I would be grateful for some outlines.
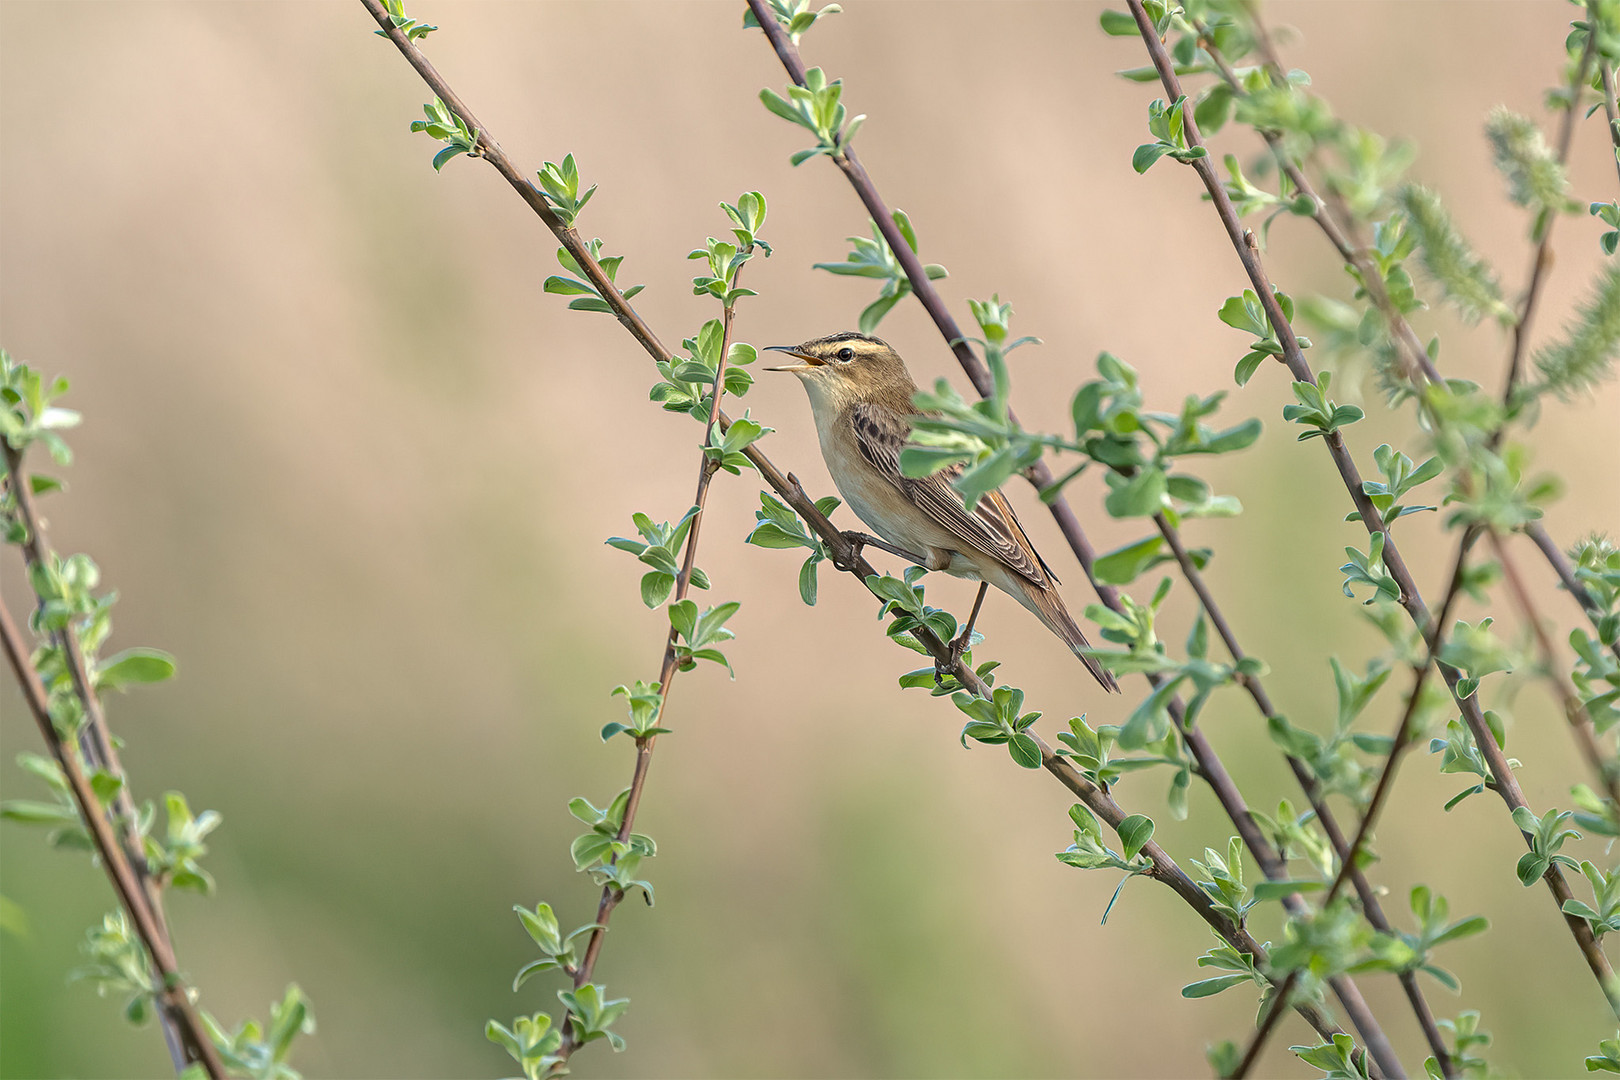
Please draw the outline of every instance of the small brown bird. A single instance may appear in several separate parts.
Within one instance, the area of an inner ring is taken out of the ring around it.
[[[794,372],[807,389],[825,461],[841,495],[854,513],[900,554],[913,557],[928,569],[992,584],[1019,601],[1071,648],[1106,690],[1119,690],[1113,676],[1082,651],[1091,647],[1065,607],[1056,587],[1056,578],[1032,546],[1005,497],[998,491],[989,492],[970,515],[951,484],[961,467],[946,469],[921,479],[902,476],[898,459],[918,412],[912,401],[918,389],[897,352],[880,339],[854,332],[844,332],[794,345],[769,347],[794,357],[799,362],[767,370]],[[875,541],[853,534],[856,543]]]

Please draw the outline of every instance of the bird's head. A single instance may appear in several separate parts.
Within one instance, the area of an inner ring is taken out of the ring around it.
[[[839,408],[856,401],[879,401],[901,412],[911,412],[911,398],[916,388],[899,354],[881,339],[851,331],[847,331],[808,341],[796,346],[772,346],[767,348],[794,357],[794,363],[765,369],[792,372],[804,383],[814,405],[826,405]]]

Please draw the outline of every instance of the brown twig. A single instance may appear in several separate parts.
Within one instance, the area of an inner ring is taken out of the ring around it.
[[[1283,350],[1283,361],[1296,381],[1314,382],[1314,375],[1299,346],[1299,341],[1274,294],[1253,234],[1242,225],[1206,154],[1188,162],[1204,185]],[[1383,561],[1401,591],[1400,602],[1421,632],[1428,636],[1433,620],[1394,540],[1388,532],[1380,514],[1363,490],[1360,473],[1338,430],[1322,438],[1369,535],[1384,533]],[[1515,777],[1488,727],[1475,696],[1456,693],[1460,674],[1448,665],[1438,664],[1480,751],[1492,771],[1497,792],[1512,810],[1527,805]],[[1574,940],[1616,1013],[1620,1017],[1620,984],[1586,922],[1565,916]],[[1164,88],[1172,100],[1185,96],[1169,55],[1139,0],[1126,0]],[[1544,876],[1558,906],[1571,897],[1560,867],[1552,865]],[[1190,147],[1203,147],[1195,119],[1184,113],[1184,129]]]
[[[1557,208],[1549,208],[1542,224],[1541,235],[1533,253],[1525,295],[1514,330],[1507,377],[1502,394],[1503,407],[1511,405],[1518,388],[1531,325],[1547,272],[1551,265],[1551,235],[1558,216]],[[1557,159],[1560,166],[1567,164],[1582,92],[1595,50],[1597,36],[1594,28],[1587,33],[1586,42],[1569,86],[1569,101],[1563,110],[1557,142]],[[1493,450],[1504,429],[1499,427],[1492,440]]]
[[[227,1075],[217,1052],[190,999],[190,991],[180,973],[169,939],[155,918],[140,879],[126,855],[86,777],[75,752],[58,733],[50,717],[47,693],[31,662],[28,648],[8,609],[0,601],[0,638],[7,658],[38,727],[72,793],[99,858],[156,971],[157,994],[164,1015],[170,1018],[179,1032],[188,1062],[200,1062],[212,1079],[219,1080]]]
[[[61,652],[85,717],[78,734],[80,752],[89,764],[121,779],[127,779],[114,743],[76,631],[70,623],[49,636]],[[170,933],[162,900],[162,883],[150,874],[129,783],[123,783],[105,812],[112,824],[121,827],[120,839],[129,866],[136,876],[158,932],[167,942]],[[17,519],[25,531],[21,547],[30,573],[44,572],[52,566],[52,553],[44,532],[43,521],[33,501],[32,487],[19,450],[0,439],[0,455],[4,459],[6,487],[13,493]],[[166,1013],[160,1013],[160,1024],[176,1071],[197,1058],[188,1054],[175,1021]]]
[[[906,274],[914,291],[982,398],[992,395],[993,381],[987,368],[973,351],[914,251],[901,234],[891,212],[852,147],[844,146],[832,159],[846,176]],[[1177,696],[1166,707],[1184,736],[1201,778],[1211,788],[1264,875],[1271,880],[1287,879],[1286,861],[1269,844],[1213,746],[1200,730],[1185,723],[1183,704]],[[1401,1075],[1398,1059],[1376,1020],[1347,976],[1332,979],[1333,989],[1384,1072],[1392,1076]],[[1047,505],[1102,603],[1115,612],[1125,611],[1117,590],[1097,580],[1093,572],[1095,553],[1067,499],[1059,492]],[[788,75],[799,85],[804,85],[807,70],[797,49],[763,0],[748,0],[751,8]],[[1024,475],[1039,492],[1051,486],[1054,478],[1043,460],[1038,462]],[[1340,833],[1328,807],[1306,790],[1314,811],[1331,825],[1330,833]],[[1283,901],[1296,914],[1306,906],[1297,893]],[[1151,686],[1158,687],[1163,679],[1155,673],[1145,673]],[[1009,419],[1016,424],[1016,414],[1009,410]],[[1175,531],[1165,520],[1162,527]]]
[[[1606,614],[1601,606],[1574,574],[1573,569],[1564,555],[1538,520],[1523,527],[1522,531],[1536,546],[1553,567],[1563,587],[1585,611],[1594,628],[1598,628],[1598,621]],[[1620,639],[1609,646],[1616,658],[1620,660]]]
[[[1617,111],[1614,66],[1605,59],[1599,59],[1603,90],[1603,98],[1606,120],[1611,140],[1615,150],[1616,173],[1620,175],[1620,129],[1617,125],[1620,115]]]
[[[673,604],[685,599],[689,590],[711,480],[721,466],[705,447],[701,449],[696,491],[692,505],[696,507],[686,539],[683,561],[675,583]],[[595,921],[583,958],[571,976],[576,990],[591,982],[612,912],[625,897],[624,891],[611,882],[603,886]],[[615,839],[622,844],[630,840],[658,735],[635,738],[636,757],[623,819]],[[710,441],[710,432],[722,430],[722,403],[726,354],[730,346],[734,309],[732,305],[725,306],[720,354],[709,404],[709,421],[705,426],[705,444]],[[677,670],[678,630],[672,625],[666,639],[659,679],[659,726],[663,726],[671,686]],[[564,1018],[565,1037],[558,1053],[564,1063],[581,1044],[576,1040],[572,1025]]]
[[[394,27],[377,0],[360,0],[363,6],[433,91],[470,128],[477,131],[481,154],[498,170],[573,255],[626,330],[654,360],[669,361],[674,358],[624,298],[571,229],[567,227],[476,120],[414,43]],[[770,485],[824,542],[838,561],[844,562],[861,581],[877,573],[848,540],[814,505],[795,478],[778,470],[757,446],[750,445],[743,452]],[[1265,953],[1258,942],[1215,910],[1209,898],[1156,843],[1150,842],[1141,849],[1154,866],[1148,875],[1171,888],[1230,945],[1251,955],[1263,966]],[[1127,815],[1108,794],[1089,782],[1070,762],[1037,737],[1045,768],[1115,831]],[[951,658],[948,644],[921,627],[913,635],[968,691],[987,697],[991,690],[958,658]],[[1340,1029],[1313,1003],[1301,1003],[1295,1008],[1318,1033],[1328,1038]],[[720,419],[723,430],[730,423],[722,411]]]
[[[1559,701],[1580,753],[1615,807],[1620,808],[1620,765],[1605,758],[1587,710],[1573,687],[1558,666],[1558,655],[1544,622],[1524,581],[1502,538],[1492,531],[1490,539],[1497,561],[1502,567],[1504,579],[1523,620],[1530,629],[1536,641],[1544,676]]]

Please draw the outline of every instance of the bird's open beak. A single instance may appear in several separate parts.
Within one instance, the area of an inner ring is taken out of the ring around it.
[[[801,363],[766,368],[767,371],[801,372],[825,365],[825,361],[800,351],[797,346],[768,346],[765,351],[778,351],[798,359]]]

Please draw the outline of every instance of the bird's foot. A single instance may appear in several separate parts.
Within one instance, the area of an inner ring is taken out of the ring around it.
[[[934,672],[936,686],[942,685],[946,677],[954,678],[956,670],[971,643],[972,629],[968,627],[946,644],[947,658],[936,658]]]
[[[836,569],[845,572],[855,572],[861,559],[864,547],[873,539],[866,534],[854,531],[846,531],[841,534],[843,539],[848,546],[845,553],[841,555],[835,552],[831,560]]]

